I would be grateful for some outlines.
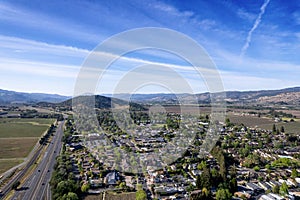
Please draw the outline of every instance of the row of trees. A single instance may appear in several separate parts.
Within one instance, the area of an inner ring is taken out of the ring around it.
[[[55,130],[56,126],[55,128],[54,124],[51,124],[51,125],[48,129],[46,133],[47,134],[45,134],[40,138],[39,143],[42,145],[46,144],[46,143],[48,139]]]
[[[75,200],[79,199],[78,195],[81,191],[79,187],[79,183],[75,180],[74,174],[72,172],[72,164],[64,153],[57,157],[57,162],[55,165],[50,184],[52,188],[53,199],[66,199]]]
[[[50,183],[52,190],[52,196],[54,200],[58,199],[61,200],[77,200],[80,198],[78,197],[81,192],[80,183],[76,180],[74,175],[72,171],[72,164],[69,158],[69,155],[65,152],[65,148],[63,148],[61,154],[56,158],[56,162]],[[66,127],[66,129],[64,137],[69,134],[73,130],[71,120],[67,120]],[[62,145],[65,146],[65,143]],[[85,189],[85,187],[81,189]]]

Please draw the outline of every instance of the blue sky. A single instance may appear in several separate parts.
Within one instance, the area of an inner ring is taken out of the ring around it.
[[[130,0],[98,1],[94,0],[86,1],[72,0],[36,1],[14,0],[10,1],[0,0],[0,88],[4,89],[28,92],[56,93],[67,95],[72,95],[76,78],[84,60],[96,46],[111,36],[130,29],[148,27],[159,27],[172,29],[187,35],[195,40],[204,47],[215,63],[222,78],[225,90],[248,90],[273,89],[296,86],[300,86],[300,1],[250,0],[236,1],[232,0],[198,1],[146,1]],[[97,93],[111,93],[119,78],[117,69],[127,70],[129,66],[143,63],[143,61],[175,65],[179,67],[187,65],[183,61],[168,53],[157,51],[141,51],[126,56],[114,64],[115,69],[105,79],[100,81]],[[207,90],[203,81],[194,79],[194,72],[184,70],[179,71],[192,85],[195,92],[202,92]],[[138,92],[164,92],[150,87]]]

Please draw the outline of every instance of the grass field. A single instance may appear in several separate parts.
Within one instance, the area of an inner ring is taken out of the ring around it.
[[[10,118],[0,118],[0,174],[12,167],[22,162],[23,159],[28,156],[28,155],[38,141],[41,136],[55,120],[53,119],[48,119],[34,118],[30,119]]]
[[[0,138],[21,137],[40,137],[41,135],[54,121],[53,119],[34,119],[36,118],[30,119],[9,118],[0,118]]]

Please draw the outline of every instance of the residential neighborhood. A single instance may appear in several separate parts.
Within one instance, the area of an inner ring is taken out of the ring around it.
[[[162,162],[161,157],[156,157],[157,164],[152,162],[154,154],[167,143],[170,135],[176,134],[175,130],[164,127],[152,129],[151,123],[140,124],[147,134],[136,134],[140,137],[133,137],[126,134],[120,135],[93,133],[85,135],[77,133],[72,118],[68,120],[65,137],[64,153],[67,157],[66,160],[71,163],[72,178],[78,183],[87,196],[94,196],[110,191],[114,191],[118,193],[135,192],[140,185],[148,199],[200,199],[204,196],[203,188],[207,190],[207,198],[219,199],[222,189],[230,191],[229,199],[295,199],[300,198],[300,158],[299,136],[289,135],[283,131],[267,130],[259,128],[247,127],[242,124],[233,124],[227,118],[220,128],[220,137],[215,148],[211,152],[199,153],[202,142],[209,127],[208,117],[203,116],[199,118],[197,127],[198,131],[192,143],[182,157],[167,165],[162,164],[158,167],[157,163]],[[206,177],[206,173],[208,173],[210,183],[204,187],[202,183]],[[145,167],[140,163],[141,159],[149,161]],[[221,187],[223,181],[228,182]]]

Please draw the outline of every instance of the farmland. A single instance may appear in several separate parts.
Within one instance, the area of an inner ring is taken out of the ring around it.
[[[10,118],[0,118],[0,138],[21,137],[40,137],[43,132],[48,128],[50,124],[54,122],[54,120],[52,119],[34,119],[36,118],[30,119]]]
[[[23,158],[27,156],[30,151],[31,151],[33,146],[37,143],[38,139],[39,138],[25,137],[23,138],[1,138],[0,143],[1,148],[0,151],[0,159],[15,158]]]
[[[29,119],[15,118],[0,118],[0,147],[1,145],[0,154],[0,173],[1,173],[22,162],[28,155],[38,141],[40,137],[55,120],[53,119],[47,119],[33,118]]]
[[[262,128],[269,124],[273,125],[274,124],[274,120],[270,119],[271,118],[267,118],[261,117],[261,118],[254,116],[248,115],[234,114],[230,113],[229,115],[228,113],[228,117],[231,121],[232,122],[238,124],[243,124],[250,127],[254,127],[256,126]],[[270,130],[272,127],[271,125]]]
[[[23,162],[23,159],[8,159],[10,160],[6,159],[4,160],[0,159],[0,174],[1,174],[7,170]]]
[[[294,122],[275,122],[273,119],[265,117],[260,117],[249,115],[233,114],[232,113],[228,114],[229,119],[230,117],[231,122],[238,124],[243,124],[250,127],[256,127],[269,130],[272,130],[273,126],[274,123],[278,129],[279,128],[282,126],[283,126],[286,132],[289,133],[294,133],[298,134],[300,131],[300,120],[299,122],[296,118]]]

